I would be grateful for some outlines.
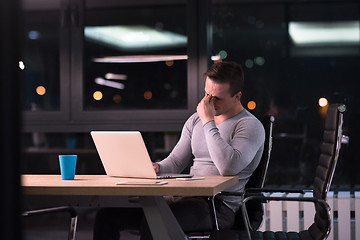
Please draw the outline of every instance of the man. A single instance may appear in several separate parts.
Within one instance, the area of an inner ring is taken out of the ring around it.
[[[154,168],[157,172],[178,173],[182,172],[192,162],[190,173],[194,175],[238,175],[239,183],[228,190],[242,192],[249,178],[258,165],[263,151],[265,135],[263,127],[259,120],[246,110],[240,102],[244,83],[243,72],[241,66],[232,62],[220,62],[212,65],[206,73],[205,95],[198,105],[197,110],[186,122],[182,130],[180,139],[168,157],[158,163],[154,163]],[[167,200],[171,209],[184,231],[199,231],[211,229],[213,225],[209,203],[204,197],[168,197]],[[126,225],[131,226],[139,225],[143,210],[128,209],[116,210],[100,210],[95,223],[94,239],[118,239],[119,235],[117,231]],[[228,228],[233,225],[235,213],[240,207],[239,197],[225,196],[216,201],[217,220],[220,228]],[[141,239],[151,238],[145,224],[142,224],[144,230]],[[104,238],[104,234],[111,234],[113,238]],[[117,218],[126,218],[126,222]]]

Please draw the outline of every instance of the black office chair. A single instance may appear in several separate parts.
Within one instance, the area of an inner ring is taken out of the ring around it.
[[[77,223],[78,216],[76,210],[73,208],[69,206],[60,206],[62,207],[57,207],[41,209],[33,210],[23,211],[22,216],[25,217],[35,216],[39,215],[48,214],[52,214],[66,212],[70,214],[70,227],[68,235],[68,240],[75,240],[75,238]]]
[[[283,197],[267,197],[257,193],[273,192],[294,193],[294,192],[304,194],[307,190],[294,190],[286,189],[282,190],[270,189],[252,189],[252,192],[257,194],[248,193],[248,196],[243,200],[241,209],[245,220],[246,230],[239,231],[235,230],[222,230],[216,231],[211,234],[210,239],[225,239],[229,240],[250,239],[270,239],[274,240],[279,239],[283,240],[288,239],[315,240],[326,239],[331,231],[330,207],[326,202],[327,193],[330,187],[338,158],[341,144],[342,135],[343,113],[346,105],[334,104],[329,106],[326,116],[325,125],[325,129],[323,135],[323,141],[321,147],[321,151],[313,185],[313,197],[309,198],[301,197],[297,198]],[[270,231],[262,232],[252,230],[249,221],[249,216],[247,210],[247,202],[254,199],[262,201],[290,201],[313,202],[315,207],[315,212],[314,223],[306,230],[299,232],[274,232]]]
[[[216,229],[219,230],[218,224],[216,218],[215,203],[214,201],[216,197],[223,195],[241,196],[242,197],[246,196],[246,189],[258,188],[262,188],[264,186],[272,148],[272,134],[273,124],[275,120],[274,116],[268,115],[260,118],[265,130],[265,140],[263,154],[259,164],[251,176],[248,182],[245,187],[245,193],[232,192],[228,191],[221,192],[216,195],[210,199],[213,203],[211,205]],[[262,222],[264,213],[263,206],[261,201],[256,200],[248,202],[247,208],[249,215],[250,222],[253,229],[258,229]],[[245,229],[245,227],[240,209],[235,215],[235,221],[232,229]],[[188,239],[195,239],[208,238],[211,233],[200,233],[188,233]]]

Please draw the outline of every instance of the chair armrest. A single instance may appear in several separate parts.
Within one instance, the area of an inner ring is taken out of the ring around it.
[[[218,193],[214,196],[244,196],[244,192],[227,191],[226,191],[223,191]]]
[[[251,195],[243,199],[242,204],[246,204],[247,201],[255,199],[261,200],[272,201],[293,201],[306,202],[310,202],[319,203],[324,202],[327,204],[324,200],[312,197],[285,197],[287,196],[281,197],[276,197],[260,195]]]
[[[308,192],[312,192],[314,191],[310,190],[292,189],[270,188],[250,188],[245,190],[245,192],[226,191],[220,192],[213,197],[220,196],[238,196],[243,198],[243,199],[247,198],[251,196],[258,196],[256,199],[260,200],[262,202],[266,202],[266,200],[267,200],[263,194],[266,193],[278,193],[276,192],[283,193],[297,193],[304,194]]]
[[[261,193],[259,192],[266,193],[264,192],[269,193],[279,192],[286,193],[299,193],[304,194],[308,192],[313,192],[313,190],[309,189],[300,189],[282,188],[249,188],[245,190],[245,194],[256,193]]]
[[[68,212],[70,213],[71,217],[75,217],[77,216],[77,212],[76,211],[73,207],[67,206],[63,206],[59,207],[47,208],[44,209],[30,210],[22,212],[22,216],[25,217],[39,215],[51,213]]]

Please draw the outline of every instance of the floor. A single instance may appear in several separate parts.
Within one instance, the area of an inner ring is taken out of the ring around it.
[[[69,213],[57,213],[55,214],[49,214],[37,216],[25,217],[23,219],[23,240],[63,240],[68,238],[68,231],[70,222]],[[79,213],[76,235],[76,240],[92,240],[92,230],[96,212],[96,209],[89,209],[85,208],[83,209],[78,209],[78,215]],[[123,231],[121,234],[121,239],[128,240],[140,240],[139,236],[134,232]]]

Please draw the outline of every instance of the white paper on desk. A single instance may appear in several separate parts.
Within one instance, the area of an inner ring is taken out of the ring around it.
[[[134,182],[124,181],[120,181],[122,182],[117,182],[114,184],[119,185],[163,185],[169,183],[164,181],[150,182]]]

